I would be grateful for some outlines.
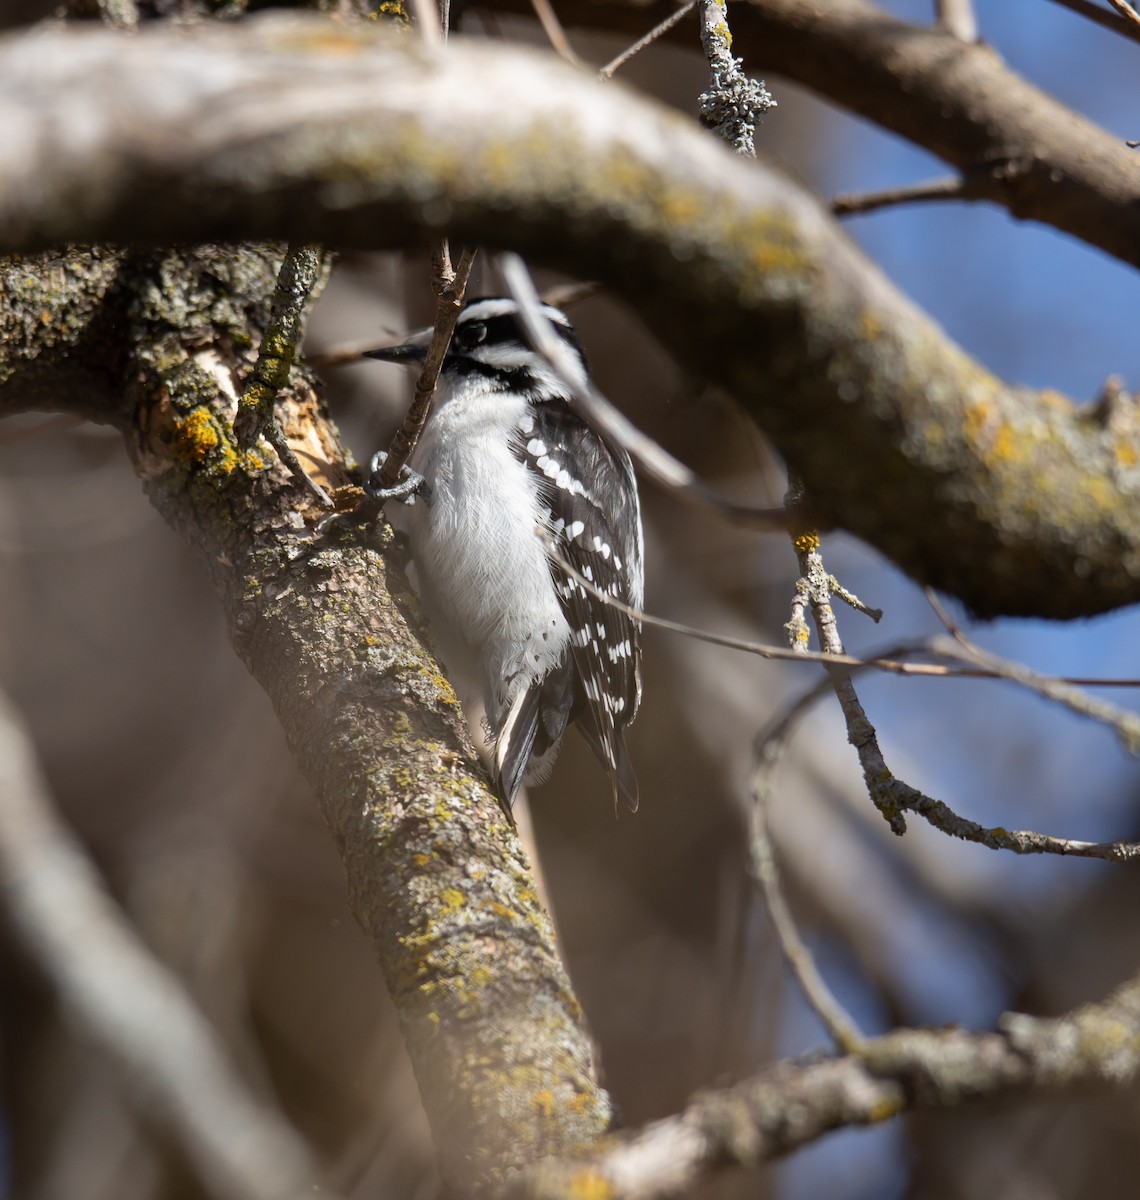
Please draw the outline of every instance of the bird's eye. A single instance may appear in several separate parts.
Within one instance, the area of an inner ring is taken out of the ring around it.
[[[472,349],[486,340],[487,336],[487,325],[482,322],[474,322],[456,329],[454,336],[454,340],[461,349],[468,350]]]

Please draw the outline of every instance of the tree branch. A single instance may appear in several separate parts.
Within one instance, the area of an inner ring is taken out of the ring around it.
[[[239,449],[232,429],[240,390],[269,317],[280,250],[246,246],[134,255],[120,269],[119,284],[132,299],[117,312],[122,364],[118,407],[102,414],[123,430],[138,473],[156,507],[201,556],[216,588],[238,653],[272,700],[299,764],[313,786],[345,863],[352,910],[373,944],[395,1005],[433,1131],[444,1179],[467,1195],[484,1195],[503,1174],[544,1154],[563,1153],[594,1140],[611,1122],[611,1103],[596,1081],[593,1049],[523,855],[474,755],[456,696],[418,639],[418,610],[400,571],[383,560],[391,529],[334,523],[319,537],[312,527],[323,512],[276,459]],[[295,364],[278,397],[278,415],[292,446],[341,500],[348,491],[342,450],[309,375]]]
[[[1086,615],[1140,600],[1140,422],[1087,416],[1055,393],[1006,386],[968,358],[875,272],[809,195],[769,168],[743,162],[676,116],[542,56],[506,47],[456,46],[440,61],[402,40],[299,18],[254,20],[222,29],[158,30],[127,40],[99,31],[45,33],[0,47],[0,126],[11,130],[0,209],[0,245],[15,250],[57,239],[197,241],[283,234],[331,244],[378,247],[439,234],[442,223],[471,243],[513,244],[548,263],[597,276],[635,304],[682,363],[735,391],[805,482],[814,507],[804,520],[845,527],[872,543],[916,578],[958,597],[980,614]],[[58,136],[75,104],[88,118],[70,142]],[[0,405],[26,402],[13,378]],[[148,102],[157,72],[164,82],[163,105]],[[955,54],[975,53],[951,38]],[[503,222],[508,204],[521,220]]]
[[[519,1200],[567,1200],[584,1194],[606,1196],[608,1200],[655,1200],[684,1195],[709,1171],[727,1165],[750,1166],[788,1153],[839,1127],[878,1124],[906,1111],[960,1106],[1034,1090],[1035,1094],[1093,1085],[1125,1088],[1140,1076],[1140,979],[1132,979],[1106,999],[1053,1019],[1006,1013],[995,1033],[977,1033],[956,1028],[900,1031],[860,1042],[858,1051],[839,1059],[781,1064],[736,1087],[697,1096],[682,1114],[658,1121],[624,1141],[610,1144],[589,1161],[543,1163],[510,1193]]]
[[[964,175],[977,176],[980,196],[1008,208],[1015,216],[1051,225],[1135,266],[1140,266],[1140,163],[1117,138],[1017,75],[985,43],[967,44],[946,30],[906,24],[864,0],[750,0],[732,5],[733,48],[751,71],[774,72],[807,86],[825,98],[929,150]],[[644,6],[628,0],[561,0],[558,12],[564,24],[638,35],[670,14],[674,0],[659,0]],[[671,44],[693,44],[689,27],[679,26],[663,35]],[[495,0],[495,9],[524,12],[530,0]]]

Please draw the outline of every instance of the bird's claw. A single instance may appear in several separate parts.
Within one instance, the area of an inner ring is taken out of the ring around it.
[[[406,464],[402,466],[396,483],[390,487],[381,486],[381,477],[388,455],[386,451],[378,451],[373,456],[369,465],[369,475],[364,484],[364,491],[372,497],[381,501],[396,499],[409,506],[415,503],[416,496],[420,494],[425,484],[424,477],[414,471]]]

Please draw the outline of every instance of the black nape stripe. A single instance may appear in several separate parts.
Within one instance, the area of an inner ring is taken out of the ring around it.
[[[512,390],[526,394],[536,389],[537,382],[532,372],[526,367],[504,368],[494,367],[466,355],[455,355],[449,354],[446,360],[446,368],[456,375],[464,377],[476,376],[485,380],[500,390]]]

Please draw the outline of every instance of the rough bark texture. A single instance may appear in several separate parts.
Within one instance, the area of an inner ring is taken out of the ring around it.
[[[391,529],[336,521],[319,537],[312,526],[323,513],[297,488],[266,446],[244,454],[233,441],[232,420],[268,311],[280,249],[246,247],[131,255],[119,263],[110,287],[98,257],[86,270],[77,258],[68,270],[81,284],[73,308],[116,329],[119,376],[102,379],[92,364],[78,391],[45,399],[38,386],[25,396],[28,403],[96,415],[122,429],[137,470],[155,506],[200,554],[219,593],[237,651],[272,699],[296,757],[311,782],[343,856],[354,914],[373,942],[397,1009],[448,1182],[476,1195],[515,1166],[591,1143],[611,1122],[610,1099],[597,1085],[592,1048],[526,862],[474,755],[455,694],[420,641],[420,618],[401,571],[386,559]],[[311,377],[296,368],[282,403],[282,423],[295,451],[318,479],[352,497],[342,451]],[[41,345],[44,375],[50,379],[51,337]],[[19,390],[17,362],[8,388]]]

